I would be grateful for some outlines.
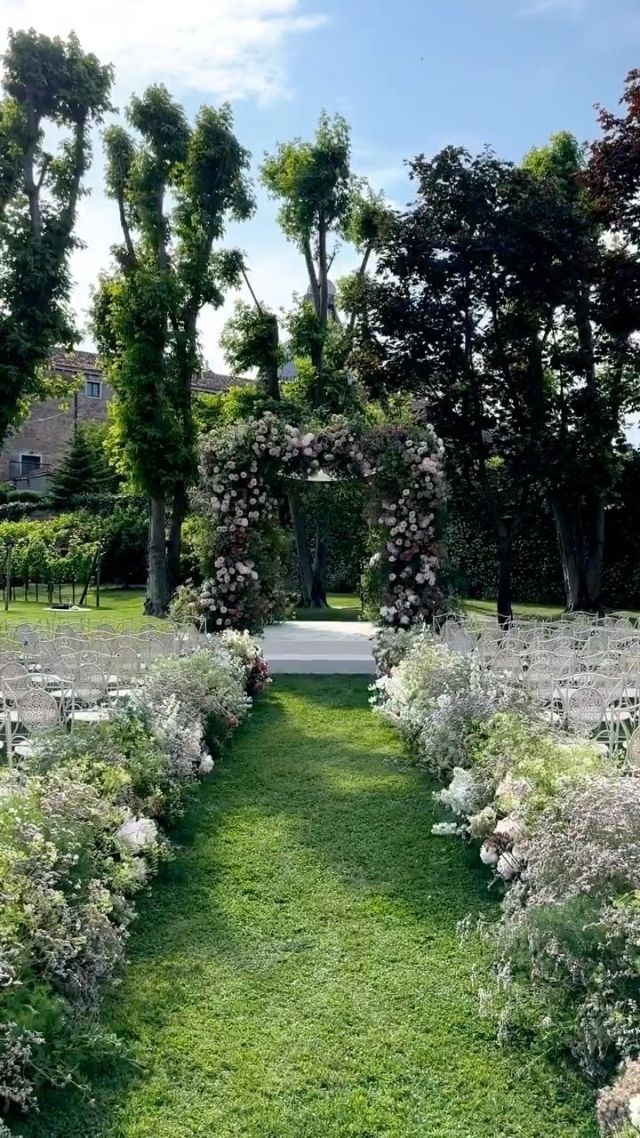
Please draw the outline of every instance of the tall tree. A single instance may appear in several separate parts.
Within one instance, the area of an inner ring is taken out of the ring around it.
[[[279,202],[278,220],[285,237],[295,245],[303,258],[308,284],[307,294],[297,300],[280,329],[277,317],[252,294],[253,306],[241,305],[226,330],[225,343],[230,365],[255,366],[267,395],[276,401],[280,398],[279,369],[285,360],[296,361],[298,392],[309,411],[318,417],[351,408],[354,402],[354,388],[348,366],[357,312],[354,306],[347,311],[348,321],[342,325],[336,301],[336,290],[328,276],[341,242],[347,242],[360,251],[361,261],[355,280],[364,274],[384,212],[383,205],[351,171],[350,128],[340,115],[332,119],[322,113],[312,142],[299,139],[280,144],[260,169],[262,181],[270,195]],[[301,496],[292,486],[288,496],[300,571],[302,602],[306,607],[323,607],[326,603],[326,575],[327,553],[322,523],[317,521],[313,557],[308,550]]]
[[[188,486],[195,474],[195,436],[190,385],[201,367],[197,320],[205,305],[220,306],[225,288],[238,282],[242,263],[239,253],[214,249],[230,219],[246,219],[254,208],[247,178],[249,155],[235,137],[230,107],[201,107],[193,126],[163,86],[153,86],[130,102],[126,115],[136,136],[117,126],[105,131],[108,192],[117,204],[124,243],[114,251],[115,265],[112,275],[102,278],[94,306],[94,325],[106,371],[115,391],[113,435],[123,467],[150,497],[149,571],[146,612],[164,615],[178,572],[182,523],[186,512]]]
[[[390,392],[408,387],[424,395],[438,430],[447,441],[449,473],[455,489],[482,502],[496,534],[498,570],[498,615],[503,624],[511,618],[510,578],[513,546],[533,487],[543,487],[555,515],[569,607],[599,609],[606,504],[615,480],[616,448],[637,375],[632,330],[637,324],[637,268],[634,256],[622,248],[608,249],[584,186],[582,150],[570,134],[560,134],[547,147],[532,152],[520,168],[500,161],[488,151],[476,158],[450,147],[430,161],[420,158],[412,166],[417,201],[405,215],[398,215],[379,252],[380,277],[368,285],[369,320],[360,344],[360,371],[369,384]]]
[[[551,240],[555,251],[544,271],[545,301],[538,338],[545,368],[545,415],[539,430],[540,453],[544,455],[543,480],[556,525],[569,609],[600,610],[605,536],[605,512],[615,490],[625,449],[624,424],[627,413],[638,404],[640,359],[634,335],[640,327],[640,263],[631,242],[611,244],[602,212],[594,199],[594,172],[586,164],[584,148],[566,131],[554,136],[546,147],[532,150],[523,165],[534,181],[539,210],[538,227]]]
[[[426,400],[430,418],[446,442],[449,477],[457,492],[473,498],[485,511],[495,531],[498,566],[498,616],[504,624],[511,619],[511,570],[513,543],[521,524],[529,494],[538,476],[537,429],[543,365],[532,338],[542,283],[530,267],[550,251],[538,249],[527,175],[487,151],[474,158],[462,149],[449,147],[431,159],[417,158],[410,168],[417,195],[413,206],[387,226],[379,246],[377,276],[365,283],[364,298],[368,314],[358,346],[360,376],[377,395],[411,390]]]
[[[112,77],[112,67],[101,65],[95,55],[83,52],[76,37],[50,39],[31,30],[11,32],[3,63],[3,97],[0,103],[0,444],[9,429],[23,415],[30,400],[48,394],[50,353],[55,344],[71,342],[73,334],[68,307],[70,285],[68,257],[77,243],[74,232],[78,202],[91,158],[90,131],[108,109]],[[53,128],[64,135],[55,153],[49,149],[46,142]]]

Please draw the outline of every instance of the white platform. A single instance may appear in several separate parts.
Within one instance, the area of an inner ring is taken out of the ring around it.
[[[263,638],[263,648],[265,657],[273,674],[291,673],[306,674],[374,674],[375,668],[372,647],[375,626],[368,622],[324,621],[298,621],[285,623],[267,628]]]

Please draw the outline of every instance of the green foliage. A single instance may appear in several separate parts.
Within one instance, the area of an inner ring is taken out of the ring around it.
[[[417,200],[409,211],[391,219],[378,243],[377,277],[363,289],[358,373],[374,393],[413,390],[425,400],[434,425],[447,444],[449,478],[459,494],[471,498],[495,532],[501,556],[500,611],[508,616],[512,543],[523,526],[527,502],[533,494],[544,495],[552,507],[560,533],[569,603],[577,607],[599,607],[601,570],[599,533],[620,471],[624,421],[638,402],[637,344],[639,263],[632,245],[611,247],[597,219],[584,170],[585,152],[566,132],[530,154],[521,167],[502,161],[487,149],[477,157],[450,146],[431,159],[417,158],[412,167]]]
[[[177,1118],[183,1131],[220,1138],[338,1138],[392,1135],[396,1138],[507,1138],[596,1138],[591,1095],[574,1073],[521,1045],[499,1049],[477,1015],[471,976],[486,977],[486,959],[479,937],[460,941],[455,925],[469,911],[493,919],[499,902],[480,871],[467,861],[457,867],[449,846],[429,833],[434,811],[429,782],[402,762],[398,740],[367,711],[367,678],[341,677],[279,677],[233,745],[221,779],[205,787],[185,819],[182,850],[163,873],[162,893],[143,903],[130,942],[131,962],[122,987],[106,1011],[105,1027],[131,1040],[133,1066],[104,1062],[92,1089],[95,1106],[70,1092],[46,1110],[47,1138],[85,1138],[93,1129],[117,1127],[121,1138],[174,1138]],[[40,1138],[41,1118],[19,1125],[24,1138]],[[225,1071],[225,1078],[203,1078],[202,1070]]]
[[[640,608],[640,570],[636,553],[635,534],[640,523],[640,457],[636,451],[625,454],[610,507],[606,510],[602,597],[605,605],[615,608]],[[537,493],[529,500],[513,549],[513,593],[519,600],[532,603],[554,604],[560,608],[565,604],[564,584],[556,531],[547,503]],[[473,498],[467,499],[458,495],[449,503],[445,539],[450,573],[457,593],[468,598],[490,598],[495,595],[497,576],[495,536],[490,525]]]
[[[36,504],[46,502],[46,496],[40,491],[25,489],[10,490],[7,495],[7,504],[23,503]]]
[[[243,262],[239,253],[214,249],[229,221],[246,219],[254,208],[247,177],[249,155],[235,137],[230,107],[201,107],[192,126],[164,86],[153,86],[130,102],[126,115],[135,135],[116,125],[105,132],[107,193],[117,202],[124,244],[115,251],[113,272],[103,277],[93,305],[93,323],[106,374],[113,387],[111,450],[120,472],[153,500],[149,543],[148,609],[161,616],[168,606],[170,577],[175,585],[179,567],[181,526],[186,512],[187,488],[196,474],[195,436],[191,382],[202,366],[197,327],[199,314],[206,305],[222,305],[225,288],[238,282]],[[168,497],[173,497],[169,552],[165,540],[165,514]]]
[[[279,399],[279,369],[285,361],[279,342],[279,329],[277,316],[261,305],[253,308],[244,302],[237,301],[233,315],[224,327],[220,342],[229,365],[235,373],[241,373],[257,367],[259,384],[267,398]]]
[[[261,178],[271,196],[281,203],[278,215],[279,222],[284,234],[304,251],[306,244],[312,241],[317,230],[322,226],[344,232],[355,185],[350,169],[350,131],[345,119],[338,114],[332,119],[324,112],[320,117],[313,142],[305,142],[300,139],[278,145],[275,153],[265,159],[261,168]]]
[[[0,958],[3,967],[0,994],[0,1082],[3,1092],[0,1110],[32,1108],[44,1088],[86,1082],[87,1060],[122,1048],[115,1037],[102,1029],[96,1017],[104,990],[116,984],[123,965],[128,928],[135,914],[133,899],[169,852],[158,825],[174,823],[181,816],[190,786],[214,765],[204,743],[205,728],[220,747],[247,712],[251,702],[246,693],[251,670],[247,657],[252,645],[229,646],[217,641],[202,654],[157,662],[147,671],[141,692],[110,712],[109,720],[90,731],[57,729],[35,741],[32,755],[19,772],[0,769],[0,871],[3,883],[3,903],[0,918]]]
[[[69,256],[76,243],[74,235],[77,205],[91,157],[90,131],[108,109],[112,70],[100,64],[94,54],[84,53],[73,33],[67,40],[46,37],[32,30],[11,32],[3,63],[4,96],[0,104],[0,361],[0,440],[4,439],[8,428],[24,416],[29,401],[49,392],[51,348],[72,338],[68,307],[70,285]],[[62,136],[55,154],[46,148],[56,131]]]
[[[371,506],[369,489],[360,482],[303,487],[300,495],[307,539],[310,545],[319,531],[326,544],[328,554],[326,575],[328,591],[335,593],[358,592],[369,545],[368,510]],[[296,593],[299,570],[295,545],[290,537],[285,573],[291,592]],[[377,588],[372,598],[373,618],[377,619],[382,588]]]
[[[236,280],[239,262],[212,252],[213,242],[222,235],[227,218],[242,219],[253,207],[246,183],[248,156],[235,139],[230,108],[201,108],[192,127],[182,109],[162,86],[151,86],[142,97],[133,97],[126,115],[139,138],[128,135],[121,126],[106,131],[107,189],[119,207],[124,239],[115,274],[103,279],[94,306],[94,322],[107,372],[114,387],[112,446],[119,456],[121,468],[149,495],[162,495],[192,477],[194,464],[190,382],[200,366],[196,329],[197,316],[203,305],[222,303],[224,286]],[[170,188],[174,205],[170,209],[161,203]]]
[[[47,521],[0,521],[0,556],[3,560],[8,543],[12,545],[12,579],[16,582],[55,584],[73,581],[84,583],[91,569],[97,546],[103,551],[101,567],[103,580],[113,583],[138,584],[144,580],[146,561],[147,518],[145,510],[134,500],[130,504],[124,499],[107,514],[82,510],[61,514]]]
[[[200,436],[222,426],[262,416],[266,410],[274,410],[274,402],[266,397],[257,384],[242,384],[216,394],[199,394],[195,400],[193,412],[197,432]]]
[[[117,485],[116,477],[109,467],[104,450],[104,432],[79,427],[74,432],[66,453],[54,476],[50,497],[54,509],[65,510],[71,506],[78,495],[94,493],[110,493]]]

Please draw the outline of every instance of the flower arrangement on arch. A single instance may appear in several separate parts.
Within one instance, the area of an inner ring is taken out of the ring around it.
[[[324,424],[307,427],[292,425],[270,412],[261,418],[233,425],[206,437],[200,449],[200,484],[192,496],[193,505],[210,523],[214,550],[211,569],[198,598],[198,610],[210,631],[237,629],[259,630],[280,615],[282,598],[277,541],[277,488],[283,479],[305,480],[321,470],[333,479],[369,479],[377,508],[374,529],[378,549],[373,558],[380,579],[378,617],[381,624],[402,629],[433,613],[437,596],[438,551],[436,534],[437,518],[445,499],[442,444],[429,426],[416,425],[414,429],[393,425],[373,426],[336,416]]]

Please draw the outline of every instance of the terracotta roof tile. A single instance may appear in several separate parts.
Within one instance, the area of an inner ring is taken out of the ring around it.
[[[98,364],[98,353],[82,351],[68,352],[62,349],[55,349],[52,355],[52,359],[57,371],[71,375],[80,372],[91,373],[101,377],[102,371]],[[235,386],[243,386],[255,382],[247,377],[235,376],[217,373],[208,369],[192,381],[192,389],[199,392],[218,393]]]

